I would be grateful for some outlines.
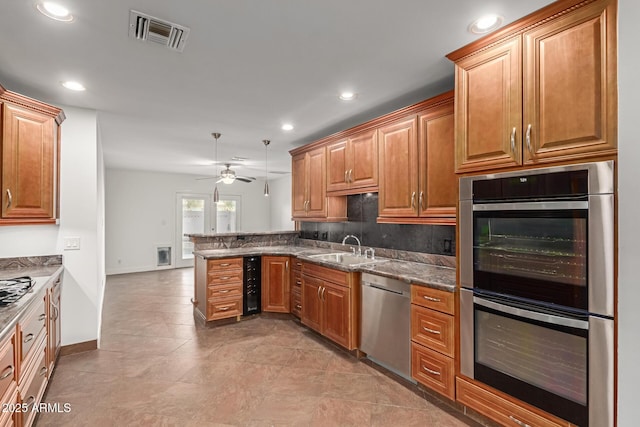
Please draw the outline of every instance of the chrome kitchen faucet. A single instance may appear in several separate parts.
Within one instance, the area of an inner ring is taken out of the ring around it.
[[[342,242],[342,245],[345,245],[345,243],[347,240],[347,239],[351,238],[355,239],[358,245],[357,254],[359,256],[363,255],[362,254],[361,249],[361,243],[359,239],[354,235],[353,235],[350,234],[345,236]],[[352,250],[356,253],[355,249],[353,247]]]

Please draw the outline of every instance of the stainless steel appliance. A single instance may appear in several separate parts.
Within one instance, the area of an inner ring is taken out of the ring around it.
[[[410,284],[381,276],[363,273],[361,279],[362,290],[361,333],[360,350],[366,353],[369,359],[414,383],[416,382],[411,377],[411,335],[410,312]]]
[[[244,257],[243,264],[243,316],[260,313],[261,311],[261,256],[255,256],[253,257]]]
[[[34,287],[35,282],[31,277],[25,276],[0,280],[0,306],[5,306],[13,303],[17,301]]]
[[[614,236],[614,163],[610,161],[461,178],[460,195],[461,373],[482,382],[580,426],[613,426]]]

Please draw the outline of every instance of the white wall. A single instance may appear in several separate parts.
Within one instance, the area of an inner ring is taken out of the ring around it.
[[[106,227],[106,274],[112,274],[156,270],[156,244],[170,244],[176,254],[176,193],[196,193],[211,194],[213,189],[213,180],[196,180],[197,176],[184,174],[162,173],[112,169],[107,169],[105,185]],[[264,181],[260,180],[250,183],[237,182],[230,185],[218,184],[220,195],[242,195],[242,204],[241,231],[266,231],[270,229],[270,218],[269,199],[263,196]]]
[[[103,190],[99,187],[98,176],[99,149],[97,144],[96,111],[62,106],[67,118],[63,123],[61,132],[60,225],[0,227],[0,257],[9,257],[63,254],[64,273],[62,293],[61,324],[62,329],[61,334],[62,344],[66,345],[98,339],[98,318],[103,266],[103,260],[98,256],[102,242],[97,234],[99,211],[98,201]],[[63,251],[63,238],[68,236],[81,237],[81,250],[71,251]]]
[[[638,410],[640,382],[640,335],[637,331],[640,320],[640,272],[637,267],[640,256],[640,228],[638,224],[640,217],[640,193],[637,188],[640,181],[640,143],[637,130],[640,111],[638,104],[640,97],[640,85],[637,72],[640,68],[640,60],[637,44],[640,39],[640,30],[637,20],[640,15],[640,3],[636,0],[619,0],[619,129],[618,207],[619,231],[618,326],[618,427],[630,427],[638,425]]]
[[[270,215],[271,219],[270,230],[275,231],[294,230],[295,224],[291,219],[291,191],[292,177],[290,174],[277,179],[269,180],[270,192]]]

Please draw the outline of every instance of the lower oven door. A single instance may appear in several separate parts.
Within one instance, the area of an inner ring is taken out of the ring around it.
[[[461,290],[461,369],[463,374],[579,426],[613,426],[613,320],[591,316],[582,318],[516,302],[475,295],[470,290]]]

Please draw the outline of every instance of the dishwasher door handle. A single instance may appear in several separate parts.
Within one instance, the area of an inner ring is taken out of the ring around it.
[[[400,291],[396,291],[391,289],[380,286],[375,285],[375,284],[366,283],[363,285],[373,288],[387,292],[392,293],[399,295],[404,296],[404,293]]]

